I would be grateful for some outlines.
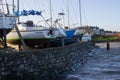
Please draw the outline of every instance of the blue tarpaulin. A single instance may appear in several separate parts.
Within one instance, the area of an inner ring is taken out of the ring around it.
[[[17,16],[22,16],[35,15],[41,15],[41,11],[31,10],[23,10],[19,12],[17,11],[16,11],[13,13]]]
[[[27,16],[28,14],[29,13],[25,10],[21,11],[21,12],[20,16],[21,15]]]

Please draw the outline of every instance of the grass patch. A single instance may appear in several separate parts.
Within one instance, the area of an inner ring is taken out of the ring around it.
[[[113,36],[109,36],[99,35],[95,35],[93,36],[92,37],[92,41],[107,41],[105,40],[114,41],[115,39],[115,37]]]

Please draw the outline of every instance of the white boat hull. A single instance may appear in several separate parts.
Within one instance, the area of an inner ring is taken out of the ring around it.
[[[16,23],[16,17],[12,15],[5,14],[1,12],[0,13],[0,35],[1,39],[4,35],[2,34],[4,34],[4,30],[6,30],[6,34],[10,32],[14,27],[14,26]]]
[[[18,28],[22,37],[25,42],[25,43],[30,44],[31,42],[32,45],[41,44],[41,42],[45,42],[56,38],[59,37],[65,37],[66,36],[63,30],[62,30],[58,28],[43,28],[41,29],[37,27],[26,27],[18,25]],[[19,44],[20,39],[15,29],[13,29],[7,36],[7,42],[10,43],[15,44]]]

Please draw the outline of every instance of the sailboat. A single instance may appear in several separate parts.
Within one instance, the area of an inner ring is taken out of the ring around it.
[[[10,14],[9,7],[10,6],[7,2],[6,0],[6,4],[3,4],[3,0],[0,0],[0,43],[3,47],[4,45],[4,48],[7,48],[6,40],[6,36],[14,27],[16,23],[16,16],[14,14]],[[7,14],[4,9],[5,7],[3,6],[6,6],[7,10],[6,8],[7,12]],[[14,9],[14,6],[13,7]]]
[[[32,21],[28,21],[25,23],[21,23],[17,25],[22,37],[24,40],[26,44],[31,45],[35,45],[39,44],[43,42],[45,42],[49,40],[55,39],[60,34],[60,30],[61,32],[62,34],[63,33],[63,37],[65,35],[64,32],[61,31],[63,30],[61,30],[57,28],[50,28],[42,26],[39,26],[35,25]],[[8,43],[17,44],[19,43],[19,37],[15,29],[13,29],[7,36],[7,41]]]
[[[79,38],[81,41],[82,36],[83,38],[83,33],[77,28],[76,27],[76,31],[74,35],[74,36]],[[79,24],[80,22],[80,27],[82,27],[82,20],[81,7],[81,0],[78,0],[79,6],[79,11],[80,19],[79,17],[80,21]]]
[[[69,26],[65,27],[64,31],[66,35],[67,36],[61,39],[63,40],[59,39],[52,42],[53,46],[57,47],[55,46],[61,46],[68,45],[73,43],[78,42],[78,38],[80,41],[83,35],[80,31],[80,30],[74,28],[70,28],[69,14],[69,0],[67,0],[67,9],[68,7],[67,11],[68,15],[67,13],[68,17],[68,25]],[[63,15],[61,16],[65,15],[63,12],[63,10],[61,14],[60,12],[59,15]],[[61,42],[62,40],[62,44]]]
[[[15,24],[16,24],[16,16],[12,14],[10,14],[9,10],[9,6],[7,2],[5,3],[7,4],[5,4],[1,3],[4,1],[1,0],[0,3],[0,7],[1,5],[2,9],[0,9],[0,38],[3,39],[4,33],[4,29],[6,31],[6,35],[7,34],[13,29]],[[6,14],[3,9],[5,5],[6,5],[7,9],[8,12]]]
[[[92,34],[90,33],[89,28],[85,27],[83,33],[82,31],[83,37],[82,35],[81,41],[84,42],[91,41]],[[81,0],[79,0],[79,6],[80,18],[80,23],[82,27],[82,19],[81,16],[82,18],[81,14],[82,16],[81,11]],[[80,34],[75,33],[78,35]],[[80,32],[79,30],[78,33]]]
[[[66,44],[73,43],[77,42],[79,38],[80,41],[83,35],[80,31],[80,30],[73,28],[69,28],[70,27],[69,14],[69,4],[68,0],[67,0],[67,4],[68,10],[67,8],[68,15],[68,29],[65,30],[66,35],[67,35],[66,39],[64,39],[64,40]],[[81,10],[80,11],[80,23],[82,23],[81,20]],[[79,5],[81,5],[80,2]],[[80,8],[81,9],[81,6]]]
[[[21,35],[27,46],[43,45],[45,43],[49,42],[49,41],[54,39],[58,37],[65,37],[66,35],[62,29],[60,28],[56,28],[48,25],[50,27],[41,26],[43,25],[37,25],[33,23],[35,22],[31,21],[27,20],[29,21],[23,22],[19,22],[17,25],[18,28],[20,33],[21,33]],[[19,44],[20,39],[15,29],[13,29],[7,36],[7,42],[13,44]],[[16,11],[16,13],[14,13],[20,17],[21,16],[26,16],[33,15],[33,16],[35,15],[40,16],[45,20],[43,16],[42,16],[40,11],[30,10],[22,10],[24,11],[19,12],[21,11]]]

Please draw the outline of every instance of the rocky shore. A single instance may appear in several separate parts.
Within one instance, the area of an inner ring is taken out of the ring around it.
[[[89,55],[87,62],[84,63],[76,72],[69,74],[67,74],[67,77],[62,80],[120,80],[120,42],[110,42],[110,48],[108,51],[106,48],[106,43],[96,43],[95,45],[99,47],[95,47],[92,51],[93,52],[89,53],[90,57]]]
[[[87,59],[88,55],[88,53],[90,53],[92,48],[96,47],[95,46],[93,43],[89,42],[85,43],[77,43],[63,47],[54,48],[34,50],[24,51],[19,52],[13,51],[7,50],[9,51],[0,50],[0,80],[53,80],[57,77],[58,77],[63,74],[67,74],[68,73],[73,72],[79,68]]]

